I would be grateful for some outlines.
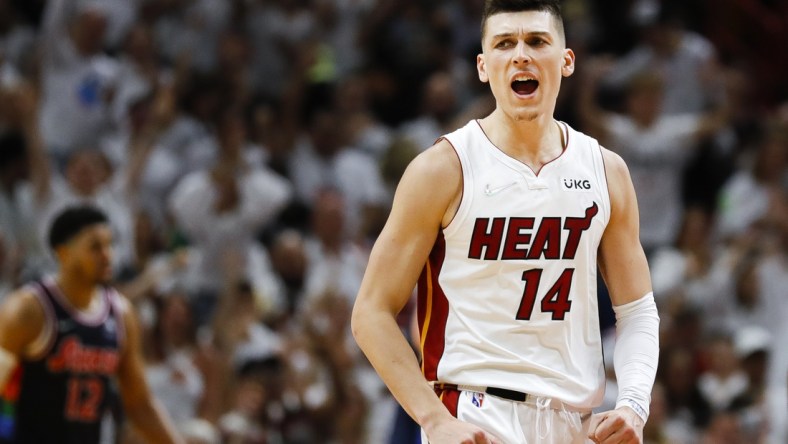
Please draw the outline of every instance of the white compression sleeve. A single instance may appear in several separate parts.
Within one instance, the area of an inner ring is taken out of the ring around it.
[[[0,394],[2,393],[5,387],[7,380],[17,365],[18,361],[16,357],[13,354],[2,347],[0,347]]]
[[[616,317],[617,338],[614,353],[614,364],[619,390],[616,408],[624,406],[632,408],[645,422],[648,418],[652,387],[655,379],[658,362],[659,350],[659,317],[652,291],[636,301],[613,307]]]

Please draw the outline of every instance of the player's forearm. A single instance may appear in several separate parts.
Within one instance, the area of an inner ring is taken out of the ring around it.
[[[353,311],[352,324],[353,334],[358,344],[393,395],[411,417],[425,429],[441,419],[449,416],[449,412],[440,401],[420,371],[417,359],[392,315],[383,312],[366,309],[363,305],[357,304]]]
[[[655,377],[659,353],[659,315],[651,292],[640,299],[626,304],[613,307],[616,313],[618,337],[614,353],[614,365],[619,387],[619,392],[616,407],[626,406],[636,412],[645,422],[648,417],[651,392]]]
[[[18,363],[18,359],[16,355],[7,350],[0,344],[0,394],[2,394],[6,385]]]

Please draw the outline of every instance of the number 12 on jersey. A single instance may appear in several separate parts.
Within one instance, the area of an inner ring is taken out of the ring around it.
[[[65,409],[65,416],[68,420],[82,422],[95,422],[99,420],[99,410],[104,394],[104,386],[98,378],[94,377],[82,377],[74,376],[69,379],[67,389],[68,393]]]
[[[548,312],[552,314],[552,320],[564,320],[566,313],[570,311],[572,303],[569,298],[573,275],[575,270],[574,268],[568,268],[563,271],[559,277],[542,298],[540,305],[541,312]],[[516,317],[517,320],[530,320],[539,291],[543,269],[533,269],[523,272],[522,279],[525,283],[522,299]]]

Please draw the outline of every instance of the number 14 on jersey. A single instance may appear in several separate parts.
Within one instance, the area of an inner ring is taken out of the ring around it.
[[[575,269],[573,268],[566,268],[555,282],[544,295],[541,300],[540,306],[541,312],[546,313],[548,312],[552,314],[552,320],[564,320],[566,313],[570,311],[572,303],[569,298],[572,283],[572,279]],[[530,320],[533,312],[537,297],[539,293],[543,269],[532,269],[523,272],[522,279],[525,283],[523,294],[516,317],[517,320]]]

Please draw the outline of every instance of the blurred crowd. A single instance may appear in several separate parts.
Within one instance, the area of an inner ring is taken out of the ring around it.
[[[408,162],[442,135],[493,110],[494,100],[476,75],[475,58],[480,49],[481,0],[0,0],[0,298],[16,286],[56,270],[44,237],[54,214],[71,204],[89,201],[109,214],[115,233],[115,283],[135,305],[144,328],[148,382],[191,443],[413,443],[419,435],[360,353],[349,332],[349,316],[371,246],[385,219],[398,180]],[[788,4],[780,1],[728,0],[565,0],[567,43],[577,54],[577,73],[564,81],[556,116],[597,139],[627,160],[639,199],[642,242],[649,258],[662,329],[661,356],[645,443],[788,443],[788,347],[778,345],[788,336],[788,60]],[[107,442],[138,443],[118,410],[108,422]],[[610,361],[615,340],[612,312],[600,287],[600,312]],[[402,327],[418,345],[410,305],[402,312]],[[609,361],[606,407],[615,401],[615,378]]]

